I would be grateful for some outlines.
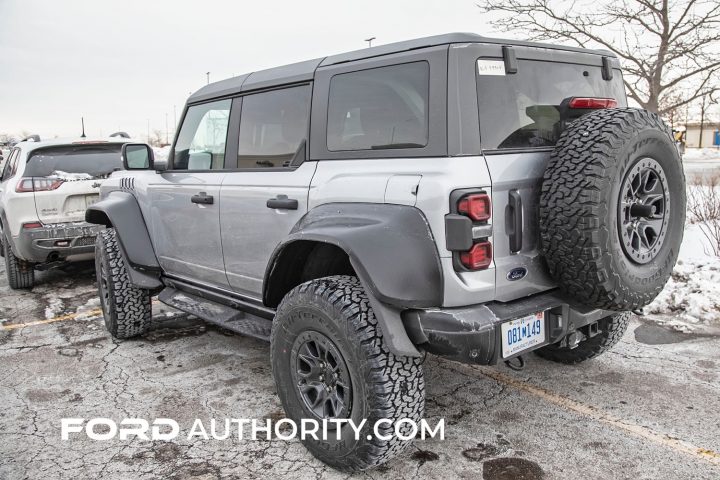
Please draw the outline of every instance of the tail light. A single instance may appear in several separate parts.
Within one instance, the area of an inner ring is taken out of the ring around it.
[[[488,240],[483,242],[475,243],[469,251],[460,253],[460,261],[464,267],[470,270],[478,270],[488,268],[492,262],[492,245]]]
[[[569,108],[574,109],[598,109],[613,108],[617,107],[617,101],[612,98],[604,98],[582,97],[572,97],[569,103]]]
[[[454,251],[455,266],[459,270],[480,270],[488,268],[492,263],[492,246],[484,229],[492,215],[492,208],[490,196],[484,192],[463,191],[459,193],[454,193],[451,197],[451,201],[454,205],[453,214],[457,217],[468,217],[458,223],[465,232],[455,232],[460,237],[466,239]],[[480,227],[477,231],[475,227]]]
[[[28,230],[26,229],[31,229],[42,228],[42,223],[38,222],[27,222],[22,225],[22,228]]]
[[[485,193],[481,193],[477,194],[470,194],[460,199],[457,206],[458,213],[469,217],[474,221],[487,221],[491,216],[491,206],[490,197]]]
[[[60,187],[65,182],[61,179],[55,178],[37,178],[31,177],[29,178],[21,178],[16,187],[16,192],[19,193],[29,192],[48,191],[54,190]]]

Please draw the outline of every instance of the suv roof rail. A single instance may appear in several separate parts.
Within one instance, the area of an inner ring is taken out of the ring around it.
[[[40,142],[41,140],[40,136],[36,134],[32,134],[34,135],[30,135],[22,139],[20,142],[30,141],[35,142]]]
[[[119,132],[115,132],[109,135],[109,137],[120,137],[129,139],[130,137],[128,133],[123,131],[117,131]]]

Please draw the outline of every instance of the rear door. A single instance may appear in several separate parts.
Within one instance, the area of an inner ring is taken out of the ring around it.
[[[86,208],[99,200],[99,190],[102,183],[112,172],[122,169],[122,164],[120,152],[122,143],[94,143],[92,144],[78,144],[48,147],[36,149],[30,152],[22,176],[15,190],[34,193],[35,206],[38,218],[43,224],[52,224],[84,221]]]
[[[496,269],[496,299],[509,300],[552,288],[554,284],[548,274],[539,250],[539,198],[542,179],[551,151],[565,127],[582,112],[570,112],[567,107],[570,97],[591,97],[614,98],[620,106],[626,106],[625,93],[617,60],[590,53],[512,46],[516,59],[516,73],[507,73],[500,46],[477,46],[469,60],[475,63],[482,150],[492,179],[493,225],[493,250]],[[603,61],[613,66],[611,78],[603,70]]]
[[[150,202],[150,225],[151,235],[158,259],[164,271],[171,275],[217,287],[227,287],[220,234],[220,188],[224,176],[226,143],[230,114],[231,100],[227,99],[189,106],[186,112],[170,159],[169,170],[159,175],[154,175],[147,192]]]
[[[308,190],[316,167],[316,162],[306,162],[311,85],[306,84],[246,95],[235,101],[242,104],[237,141],[237,170],[226,174],[221,191],[220,215],[222,226],[222,240],[227,276],[231,288],[239,293],[257,298],[261,297],[264,273],[273,250],[290,232],[293,227],[307,211]]]

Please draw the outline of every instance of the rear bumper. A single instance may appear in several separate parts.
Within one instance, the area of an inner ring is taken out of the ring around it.
[[[23,229],[14,240],[16,254],[22,259],[35,263],[43,263],[55,261],[62,261],[72,256],[93,253],[95,248],[95,238],[103,226],[80,222],[49,224],[39,228]]]
[[[507,303],[495,302],[459,308],[416,310],[403,311],[402,318],[408,335],[413,342],[431,353],[464,363],[492,365],[559,341],[569,333],[590,326],[599,320],[617,312],[571,304],[556,293],[552,292],[535,295]],[[543,342],[514,355],[502,356],[501,323],[532,314],[545,311],[545,338]]]

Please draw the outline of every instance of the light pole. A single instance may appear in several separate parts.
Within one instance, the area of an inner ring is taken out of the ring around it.
[[[168,121],[168,115],[166,112],[165,116],[166,130],[166,144],[169,144],[169,138]]]
[[[211,83],[210,82],[210,72],[208,72],[210,71],[206,72],[207,80],[207,84]]]
[[[368,42],[368,48],[372,47],[372,41],[376,39],[376,37],[371,37],[364,40],[364,41]]]
[[[150,141],[150,120],[148,117],[147,122],[147,142],[149,145]]]

